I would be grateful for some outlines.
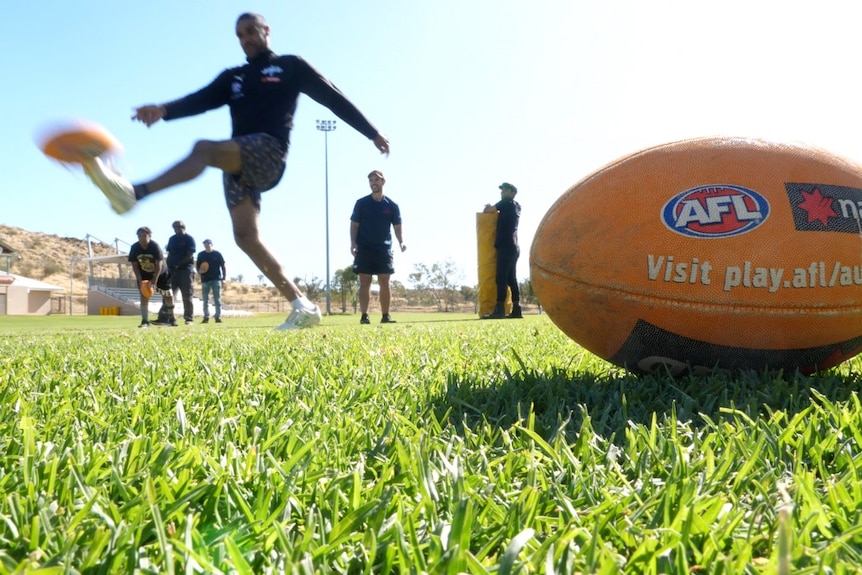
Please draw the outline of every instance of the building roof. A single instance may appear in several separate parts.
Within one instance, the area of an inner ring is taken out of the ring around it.
[[[8,244],[6,243],[2,240],[0,240],[0,254],[14,254],[16,253],[14,249]]]
[[[12,281],[9,285],[20,287],[25,287],[31,291],[64,291],[64,288],[15,274],[10,274],[0,270],[0,277],[7,279],[11,277]]]

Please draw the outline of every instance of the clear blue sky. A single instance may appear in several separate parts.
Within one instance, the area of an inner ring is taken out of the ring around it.
[[[368,193],[366,173],[380,168],[388,178],[385,193],[401,205],[407,253],[396,253],[396,279],[405,283],[415,264],[454,260],[468,285],[476,284],[475,214],[499,197],[498,184],[506,180],[517,185],[522,206],[520,279],[529,276],[528,254],[536,227],[552,203],[570,186],[605,164],[642,148],[687,137],[733,135],[808,142],[862,162],[860,128],[858,2],[757,0],[701,1],[459,0],[412,1],[317,0],[313,2],[198,0],[150,0],[146,2],[33,0],[7,3],[1,38],[3,116],[0,143],[0,222],[34,231],[84,239],[87,233],[109,243],[135,241],[135,228],[149,224],[157,242],[166,243],[174,219],[183,219],[199,244],[208,236],[227,259],[228,274],[256,284],[259,271],[234,245],[218,172],[210,171],[194,182],[157,194],[125,216],[117,216],[86,178],[47,160],[34,145],[34,131],[55,119],[82,117],[107,126],[126,146],[121,165],[133,181],[148,179],[184,155],[196,139],[226,139],[230,132],[228,109],[147,128],[129,120],[133,106],[170,100],[203,87],[223,69],[245,61],[233,31],[236,17],[245,10],[263,13],[272,28],[271,46],[276,52],[302,55],[335,83],[392,142],[390,158],[381,157],[370,142],[341,122],[329,136],[330,272],[350,265],[349,216],[355,199]],[[263,197],[262,233],[291,276],[325,278],[324,135],[315,129],[315,120],[335,117],[307,97],[300,98],[285,179]]]

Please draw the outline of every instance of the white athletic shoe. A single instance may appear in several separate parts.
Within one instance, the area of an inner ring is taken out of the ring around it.
[[[105,195],[109,200],[112,208],[118,214],[124,214],[133,208],[137,202],[132,184],[124,177],[102,161],[98,156],[82,163],[83,170],[91,180]]]
[[[288,316],[284,323],[274,329],[280,331],[301,329],[315,326],[320,323],[322,316],[319,306],[315,305],[313,310],[309,311],[304,308],[294,309],[292,313]]]

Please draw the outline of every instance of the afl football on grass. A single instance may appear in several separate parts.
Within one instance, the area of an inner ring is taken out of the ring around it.
[[[666,372],[677,374],[718,370],[819,371],[836,365],[862,352],[862,166],[811,146],[723,136],[679,141],[640,151],[603,167],[568,189],[550,208],[539,225],[530,252],[531,281],[537,297],[553,322],[573,340],[607,361],[637,373]]]
[[[63,163],[76,163],[108,153],[117,153],[122,149],[117,139],[101,126],[82,120],[72,120],[74,121],[59,122],[49,125],[42,129],[37,137],[37,143],[43,153],[52,158]]]

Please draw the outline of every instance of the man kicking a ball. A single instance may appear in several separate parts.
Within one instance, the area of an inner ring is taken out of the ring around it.
[[[231,139],[222,141],[198,140],[188,156],[156,178],[133,186],[129,181],[97,158],[83,163],[84,170],[97,187],[107,196],[114,210],[120,215],[132,209],[138,200],[169,187],[194,179],[210,166],[223,170],[223,185],[236,243],[291,304],[293,310],[278,330],[298,329],[319,324],[322,315],[319,307],[307,299],[287,276],[279,263],[260,238],[258,224],[262,193],[276,186],[284,173],[290,132],[299,94],[305,93],[373,142],[379,152],[389,155],[389,142],[336,87],[299,56],[275,54],[269,47],[270,28],[260,14],[244,13],[236,21],[236,34],[247,57],[247,64],[224,71],[211,84],[192,94],[165,104],[140,106],[132,118],[150,126],[160,120],[170,120],[195,115],[225,105],[230,109],[233,129]]]

